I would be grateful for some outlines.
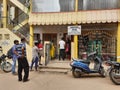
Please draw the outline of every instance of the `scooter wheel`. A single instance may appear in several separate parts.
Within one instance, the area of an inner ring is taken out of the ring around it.
[[[79,69],[79,72],[76,68],[72,70],[72,74],[74,77],[75,78],[80,78],[81,74]]]
[[[105,68],[101,68],[100,73],[102,77],[106,77],[106,73],[104,69]]]
[[[7,72],[11,72],[12,68],[12,64],[10,62],[6,62],[1,65],[4,72],[9,73]]]
[[[109,73],[111,81],[115,84],[118,85],[120,85],[120,70],[115,68],[111,69],[110,73]]]

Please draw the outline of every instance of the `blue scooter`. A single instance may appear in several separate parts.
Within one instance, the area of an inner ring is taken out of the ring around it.
[[[72,60],[73,60],[70,64],[72,68],[72,74],[75,78],[79,78],[81,75],[86,74],[94,73],[98,73],[103,77],[107,76],[106,75],[104,68],[102,65],[102,61],[101,58],[98,57],[96,52],[93,52],[89,54],[87,60],[77,59],[72,58]],[[90,58],[93,58],[94,64],[94,69],[90,69],[89,64],[90,66],[90,62],[92,59]]]

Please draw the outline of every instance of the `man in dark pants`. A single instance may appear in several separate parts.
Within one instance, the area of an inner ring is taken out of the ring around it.
[[[26,47],[25,43],[26,41],[24,37],[23,39],[22,37],[21,42],[19,45],[18,44],[16,48],[18,49],[16,49],[18,54],[18,81],[22,81],[23,79],[23,82],[29,81],[28,76],[29,78],[29,66],[26,56]],[[22,80],[22,71],[24,68],[24,76]]]
[[[65,42],[63,36],[59,42],[59,51],[60,49],[59,54],[59,61],[62,57],[63,61],[65,58]]]

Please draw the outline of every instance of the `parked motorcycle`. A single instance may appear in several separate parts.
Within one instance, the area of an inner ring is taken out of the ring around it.
[[[108,66],[110,66],[110,69],[109,67],[107,71],[109,71],[109,75],[112,82],[117,85],[120,85],[120,63],[119,63],[115,61],[108,60],[108,62],[107,60],[105,64]]]
[[[77,59],[72,58],[72,60],[73,60],[70,64],[72,68],[72,74],[75,78],[79,78],[81,75],[86,74],[94,73],[98,73],[103,77],[107,76],[106,75],[104,68],[102,65],[102,62],[101,57],[100,59],[97,55],[97,52],[93,52],[88,55],[88,59],[87,60]],[[94,69],[90,69],[89,65],[90,65],[91,58],[93,58],[94,64]]]
[[[12,68],[12,64],[6,60],[7,56],[4,54],[3,53],[0,57],[0,65],[1,69],[5,72],[11,72]]]

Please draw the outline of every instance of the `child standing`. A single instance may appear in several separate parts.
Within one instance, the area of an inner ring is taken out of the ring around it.
[[[31,66],[30,70],[31,69],[32,70],[33,65],[35,62],[35,70],[37,71],[38,64],[39,58],[38,54],[39,50],[37,46],[39,44],[37,42],[33,43],[35,44],[33,48],[32,49],[32,58],[33,56]]]

